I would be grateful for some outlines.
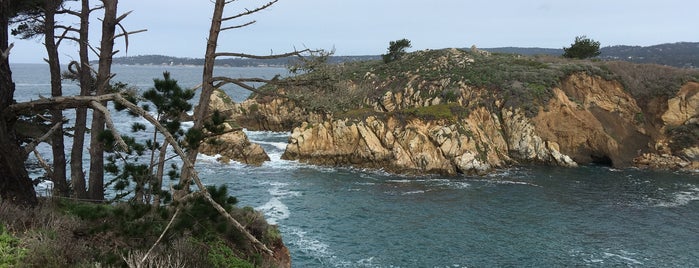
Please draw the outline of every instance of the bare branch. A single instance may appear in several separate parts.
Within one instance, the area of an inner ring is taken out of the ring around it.
[[[139,264],[141,264],[138,266],[143,265],[143,264],[149,255],[159,243],[165,235],[166,233],[170,228],[175,219],[179,213],[181,208],[177,208],[175,212],[169,222],[164,229],[159,237],[151,247],[145,254],[141,260]]]
[[[57,122],[49,131],[37,139],[28,144],[25,148],[25,153],[28,154],[33,151],[34,151],[37,145],[42,142],[46,140],[51,136],[53,135],[53,133],[62,128],[62,122]]]
[[[140,29],[142,30],[138,30],[129,32],[125,32],[114,36],[114,39],[124,36],[148,31],[147,29]],[[121,27],[123,31],[125,29],[119,23],[119,25]],[[127,36],[126,38],[128,38]]]
[[[56,25],[55,28],[58,29],[63,29],[67,31],[75,32],[79,32],[79,29],[74,28],[71,26]]]
[[[102,112],[105,117],[105,122],[107,126],[110,130],[117,143],[122,150],[124,151],[128,151],[128,147],[124,141],[114,125],[112,118],[111,120],[111,115],[109,111],[105,106],[100,103],[96,101],[91,101],[90,105],[95,109],[100,111],[101,112]]]
[[[222,21],[225,21],[234,19],[253,14],[265,9],[271,6],[277,2],[278,2],[278,0],[274,0],[262,6],[252,10],[245,10],[247,11],[230,17],[228,17],[222,18]]]
[[[47,109],[70,109],[90,106],[90,102],[95,101],[99,102],[113,100],[120,94],[114,93],[112,94],[108,94],[96,96],[67,96],[47,98],[43,98],[38,100],[13,104],[9,106],[4,110],[2,112],[3,116],[13,116],[19,114],[41,111]]]
[[[1,53],[2,60],[6,60],[9,56],[11,50],[14,46],[14,43],[10,43],[10,44],[5,51],[0,51]]]
[[[129,11],[116,18],[116,20],[115,20],[117,24],[118,24],[130,14],[134,11]]]
[[[250,22],[243,24],[235,26],[231,26],[222,28],[219,30],[222,31],[234,29],[242,28],[253,24],[257,22],[255,21],[250,21]]]
[[[312,50],[308,49],[303,49],[305,50],[291,52],[282,54],[276,54],[264,56],[248,54],[240,53],[223,52],[217,53],[214,54],[214,57],[237,57],[255,59],[275,59],[293,56],[298,56],[304,53],[310,52],[314,52]]]
[[[46,171],[49,177],[50,177],[54,176],[52,175],[53,171],[52,171],[50,166],[47,162],[41,155],[38,151],[39,150],[34,149],[33,151],[35,155],[35,156],[39,162],[39,163]]]
[[[67,27],[64,31],[63,33],[59,38],[58,36],[58,41],[56,42],[56,46],[57,48],[60,44],[62,40],[66,39],[66,36],[68,32],[69,32],[71,28],[72,29],[71,27]]]

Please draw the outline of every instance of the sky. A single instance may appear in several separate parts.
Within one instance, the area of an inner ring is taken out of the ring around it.
[[[584,35],[600,42],[602,46],[625,45],[645,46],[678,42],[699,42],[699,1],[681,0],[586,0],[489,0],[485,1],[453,0],[416,1],[412,0],[281,0],[262,12],[238,20],[225,23],[223,27],[246,23],[252,20],[257,22],[247,27],[223,32],[219,39],[218,51],[267,55],[271,53],[281,53],[308,48],[315,49],[335,50],[335,55],[376,55],[386,53],[390,41],[405,38],[411,40],[412,47],[409,51],[458,47],[531,47],[560,48],[570,46],[576,36]],[[123,39],[117,40],[118,57],[155,54],[180,57],[203,58],[214,5],[210,0],[120,0],[119,13],[134,11],[122,22],[128,31],[147,29],[147,31],[130,36],[128,52],[125,48]],[[11,40],[15,45],[11,52],[10,61],[14,63],[42,63],[46,53],[40,40]],[[237,0],[226,6],[225,15],[235,15],[246,9],[252,9],[267,2],[256,0]],[[61,62],[77,59],[77,45],[66,42],[61,45]],[[102,13],[96,12],[91,23],[91,45],[98,47],[101,25],[97,18]],[[78,24],[71,18],[61,18],[62,23],[74,25]]]

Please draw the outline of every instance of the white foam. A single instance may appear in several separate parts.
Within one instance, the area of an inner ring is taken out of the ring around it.
[[[48,180],[41,180],[35,187],[35,191],[39,196],[46,197],[51,196],[54,187],[54,183],[52,181]]]
[[[279,223],[279,221],[289,218],[290,212],[289,208],[277,197],[272,197],[268,202],[261,206],[256,208],[258,210],[263,212],[267,219],[268,223],[275,225]]]
[[[627,264],[643,265],[643,262],[641,262],[637,260],[630,257],[612,253],[604,252],[603,254],[605,259],[606,258],[617,258],[622,260],[623,261],[627,262]],[[627,254],[631,254],[632,253],[624,252]]]
[[[317,259],[324,259],[332,256],[329,249],[328,245],[316,239],[307,237],[307,232],[296,228],[292,228],[289,233],[291,235],[289,243],[297,246],[302,252],[311,256]]]
[[[657,201],[655,205],[657,207],[673,207],[684,206],[688,204],[693,201],[699,201],[699,186],[693,185],[683,185],[687,189],[678,191],[673,194],[671,199],[666,201]]]
[[[413,191],[410,191],[402,193],[401,195],[407,195],[422,194],[426,192],[425,190],[417,190]]]

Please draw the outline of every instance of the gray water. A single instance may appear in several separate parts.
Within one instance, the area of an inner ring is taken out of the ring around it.
[[[586,166],[578,168],[520,167],[501,170],[492,175],[480,177],[460,176],[427,176],[413,177],[392,175],[381,171],[313,166],[280,159],[289,133],[247,132],[252,140],[261,143],[272,159],[260,167],[251,167],[236,163],[220,164],[213,157],[201,156],[196,166],[208,185],[227,185],[231,194],[238,197],[240,205],[253,207],[264,212],[269,221],[279,225],[284,241],[291,251],[293,267],[699,267],[699,173],[661,172],[630,169],[620,170],[597,166]],[[201,71],[198,67],[115,66],[116,80],[126,81],[146,90],[165,69],[185,87],[199,84]],[[40,93],[48,96],[48,76],[41,65],[13,65],[20,100],[35,98]],[[270,68],[219,68],[219,72],[238,77],[260,75],[270,77],[285,70]],[[243,100],[247,93],[237,88],[226,88],[235,99]],[[125,117],[119,121],[126,127],[131,119]]]

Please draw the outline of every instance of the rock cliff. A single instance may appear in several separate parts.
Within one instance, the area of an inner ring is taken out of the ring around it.
[[[361,104],[353,108],[322,113],[310,112],[289,93],[287,98],[258,96],[236,106],[236,117],[244,126],[259,129],[293,131],[283,158],[321,165],[344,165],[380,169],[397,173],[484,174],[494,169],[519,164],[538,164],[573,167],[593,163],[619,167],[679,168],[692,169],[699,167],[699,83],[687,81],[669,95],[647,95],[641,100],[620,76],[592,63],[574,63],[545,62],[514,56],[510,58],[494,55],[480,55],[452,49],[433,54],[426,52],[417,53],[411,57],[419,61],[414,70],[406,67],[411,64],[408,60],[392,67],[400,72],[376,64],[367,70],[355,67],[347,67],[352,76],[340,80],[348,95],[362,95]],[[493,73],[498,69],[484,69],[480,64],[512,69],[505,74]],[[333,95],[326,103],[344,102],[343,96]],[[285,94],[291,88],[277,90]],[[510,66],[502,67],[505,59]],[[325,101],[319,95],[317,102]]]
[[[224,134],[211,138],[207,139],[201,144],[199,149],[201,153],[212,156],[219,156],[218,160],[226,163],[232,160],[246,164],[260,166],[263,162],[271,160],[261,146],[250,142],[247,136],[237,124],[232,121],[224,122]],[[212,96],[209,105],[210,111],[218,111],[230,116],[235,108],[233,101],[222,90],[217,90]]]

